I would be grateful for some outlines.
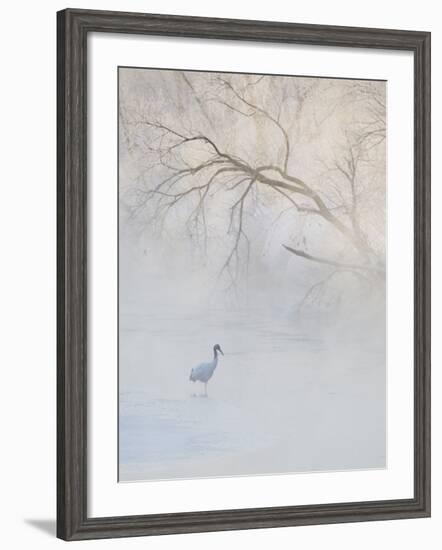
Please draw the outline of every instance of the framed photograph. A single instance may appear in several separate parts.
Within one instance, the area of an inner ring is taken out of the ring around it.
[[[67,9],[58,15],[58,537],[72,540],[424,517],[430,516],[430,33],[424,32]]]

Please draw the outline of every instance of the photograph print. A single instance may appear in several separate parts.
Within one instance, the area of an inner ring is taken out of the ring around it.
[[[248,74],[127,67],[118,67],[119,182],[118,187],[119,225],[119,482],[125,482],[376,469],[386,466],[386,82],[289,75]]]

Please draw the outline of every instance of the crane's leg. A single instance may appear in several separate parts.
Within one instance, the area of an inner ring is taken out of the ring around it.
[[[204,395],[206,398],[208,394],[207,393],[207,381],[205,384],[205,391]]]

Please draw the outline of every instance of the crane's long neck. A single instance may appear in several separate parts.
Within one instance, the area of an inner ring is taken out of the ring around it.
[[[214,356],[212,364],[213,364],[214,368],[216,368],[218,361],[218,350],[214,349]]]

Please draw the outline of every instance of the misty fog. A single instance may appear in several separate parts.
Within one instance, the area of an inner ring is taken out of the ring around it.
[[[342,80],[205,73],[144,69],[120,69],[119,280],[119,480],[124,481],[375,468],[386,467],[385,173],[385,83]],[[202,383],[189,381],[190,369],[213,358],[213,345],[220,344],[223,352],[204,398]]]

